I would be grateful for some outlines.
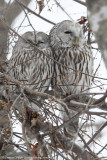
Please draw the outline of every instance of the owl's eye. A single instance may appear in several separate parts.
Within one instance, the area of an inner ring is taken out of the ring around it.
[[[38,41],[38,45],[39,44],[45,43],[42,41]]]
[[[66,34],[72,34],[72,32],[70,31],[65,31]]]

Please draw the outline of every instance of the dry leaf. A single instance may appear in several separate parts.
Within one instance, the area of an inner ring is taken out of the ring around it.
[[[38,157],[38,155],[37,151],[36,151],[39,145],[37,142],[33,147],[33,151],[34,149],[33,154],[35,157]]]
[[[44,0],[37,0],[37,3],[39,7],[39,14],[40,14],[44,7]]]
[[[87,20],[87,18],[83,16],[81,18],[77,20],[79,24],[84,24]]]

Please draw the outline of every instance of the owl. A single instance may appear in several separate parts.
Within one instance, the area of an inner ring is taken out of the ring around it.
[[[19,38],[14,47],[12,55],[9,61],[9,66],[8,73],[9,73],[11,77],[13,77],[21,82],[23,85],[28,87],[33,90],[38,91],[43,93],[44,92],[49,88],[51,80],[51,78],[53,74],[53,60],[50,59],[51,56],[52,58],[52,52],[49,43],[49,36],[46,34],[42,32],[30,32],[30,31],[25,33],[20,37]],[[30,102],[27,104],[26,103],[24,98],[22,96],[15,105],[15,108],[18,109],[19,112],[18,113],[22,115],[26,120],[26,124],[25,129],[27,136],[27,137],[31,138],[31,139],[35,137],[34,133],[32,133],[31,125],[32,120],[32,116],[31,115],[36,111],[37,113],[40,112],[40,108],[39,107],[37,102],[37,104]],[[16,91],[19,92],[18,88],[14,86],[10,89],[16,93]],[[21,104],[25,104],[26,107],[23,110],[23,105]],[[30,106],[28,107],[27,105],[28,105]]]
[[[69,20],[64,20],[53,27],[50,32],[50,44],[52,48],[53,52],[54,62],[54,75],[52,81],[52,85],[55,91],[59,93],[62,96],[64,96],[72,94],[78,94],[82,92],[88,92],[89,88],[91,84],[93,71],[93,58],[91,50],[84,37],[82,29],[80,25],[80,24],[73,22]],[[67,133],[72,136],[74,136],[75,130],[71,123],[70,123],[63,129],[65,129],[65,133]],[[64,121],[69,120],[68,115],[64,112],[65,113],[61,113]],[[75,115],[77,113],[69,108],[70,115],[71,117]],[[76,125],[77,127],[79,118],[77,118],[73,120],[74,125]]]
[[[48,57],[52,57],[52,53],[51,49],[49,45],[49,36],[46,34],[42,32],[38,32],[34,31],[36,32],[27,32],[22,35],[22,39],[21,36],[16,43],[15,47],[13,48],[13,52],[10,60],[9,61],[9,65],[10,69],[9,74],[15,78],[16,79],[20,81],[25,85],[31,89],[36,90],[34,91],[44,92],[47,90],[50,84],[51,79],[53,72],[53,61]],[[38,48],[39,50],[35,49]],[[41,51],[43,52],[40,52]]]

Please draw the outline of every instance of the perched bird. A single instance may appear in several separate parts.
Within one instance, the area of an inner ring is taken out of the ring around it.
[[[42,32],[27,32],[22,35],[22,39],[21,36],[16,43],[15,48],[14,46],[12,56],[9,61],[9,65],[10,69],[9,74],[15,78],[16,79],[20,81],[28,87],[37,91],[44,92],[47,90],[50,84],[51,79],[53,72],[53,64],[52,66],[53,61],[48,57],[51,57],[52,56],[52,52],[50,47],[49,44],[49,39],[48,35]],[[42,52],[42,53],[40,52],[41,50]],[[39,50],[36,49],[38,48]]]
[[[80,24],[73,22],[69,20],[65,20],[57,24],[51,29],[50,34],[50,44],[52,48],[53,52],[54,60],[54,75],[52,80],[52,84],[55,91],[59,93],[62,96],[64,96],[72,94],[77,94],[83,92],[88,92],[89,88],[91,84],[93,71],[93,58],[91,50],[84,37]],[[64,129],[66,133],[67,133],[72,136],[74,136],[76,131],[75,130],[71,123],[69,123]],[[66,121],[69,119],[67,113],[65,112],[61,112],[64,121]],[[69,108],[69,112],[71,117],[75,115],[77,113]],[[77,127],[79,118],[74,118],[74,120],[71,119],[73,123],[74,123]]]
[[[36,91],[42,92],[42,93],[49,89],[49,85],[50,87],[51,78],[53,74],[53,60],[50,59],[51,56],[52,58],[52,53],[51,49],[49,45],[49,36],[46,34],[42,32],[38,32],[34,31],[36,32],[27,32],[22,35],[22,39],[20,36],[19,38],[15,45],[14,49],[13,47],[13,52],[11,57],[9,61],[9,67],[8,72],[10,75],[12,77],[18,80],[27,87]],[[33,112],[39,112],[40,108],[39,107],[37,102],[37,104],[33,103],[29,103],[26,105],[27,102],[24,102],[27,100],[22,97],[22,98],[20,101],[19,99],[16,105],[15,103],[15,106],[22,115],[23,115],[27,122],[26,125],[26,131],[28,135],[28,137],[32,138],[32,134],[30,128],[31,126],[32,116],[31,116]],[[12,91],[16,92],[17,89],[18,91],[17,87],[13,86]],[[26,107],[23,109],[21,105],[22,103],[25,104]],[[27,105],[29,105],[31,109],[27,108]]]

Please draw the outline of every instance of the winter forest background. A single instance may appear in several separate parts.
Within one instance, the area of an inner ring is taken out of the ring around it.
[[[107,37],[106,33],[107,27],[107,13],[106,15],[107,1],[105,0],[88,0],[84,1],[80,0],[24,0],[21,1],[17,0],[0,0],[0,89],[1,87],[0,96],[0,159],[18,159],[22,160],[31,159],[33,160],[38,159],[51,159],[60,160],[64,159],[71,160],[69,159],[76,160],[78,159],[83,160],[89,160],[91,159],[96,160],[100,160],[107,159],[107,108],[106,100],[107,92],[106,93],[107,85],[107,44]],[[45,94],[41,94],[25,89],[14,78],[9,76],[6,72],[7,63],[12,54],[13,47],[19,36],[28,31],[42,31],[48,34],[53,25],[66,19],[80,23],[83,28],[86,38],[89,44],[91,44],[94,58],[94,74],[93,83],[91,87],[90,94],[87,94],[87,101],[75,103],[79,100],[69,102],[65,99],[55,98],[53,94],[49,93]],[[23,110],[19,111],[15,107],[18,100],[18,95],[13,96],[14,98],[10,100],[7,89],[10,83],[17,85],[20,89],[22,87],[26,98],[27,104],[30,96],[39,96],[43,99],[47,99],[44,103],[46,110],[42,109],[42,117],[38,117],[34,118],[36,121],[36,118],[40,118],[41,124],[46,125],[47,129],[41,134],[35,135],[35,138],[31,139],[28,139],[25,133],[25,126],[24,121],[27,115],[23,114]],[[63,124],[60,118],[59,110],[58,106],[63,103],[67,105],[71,105],[80,113],[79,128],[77,134],[75,137],[76,141],[71,141],[69,137],[64,136],[62,133]],[[88,19],[87,16],[87,7],[88,9]]]

